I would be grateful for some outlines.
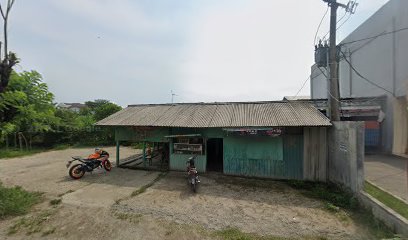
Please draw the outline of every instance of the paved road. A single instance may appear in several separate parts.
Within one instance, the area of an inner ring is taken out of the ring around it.
[[[408,203],[408,191],[407,178],[406,165],[407,159],[399,157],[388,155],[365,155],[365,175],[366,179],[383,188],[389,192],[407,201]]]

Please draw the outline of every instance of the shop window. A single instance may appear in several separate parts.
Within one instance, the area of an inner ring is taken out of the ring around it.
[[[205,153],[204,143],[203,138],[175,138],[173,142],[173,153],[176,154],[199,155],[204,155]]]

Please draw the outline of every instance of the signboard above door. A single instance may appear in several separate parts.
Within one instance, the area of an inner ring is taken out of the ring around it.
[[[279,127],[274,127],[276,128],[226,128],[222,130],[226,131],[228,136],[262,136],[275,137],[283,135],[284,129]]]

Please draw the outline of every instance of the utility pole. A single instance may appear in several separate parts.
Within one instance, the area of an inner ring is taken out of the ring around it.
[[[328,82],[329,86],[328,107],[328,115],[331,121],[340,121],[340,98],[339,83],[338,58],[336,41],[337,21],[337,11],[338,7],[341,7],[351,14],[354,13],[354,7],[358,5],[355,2],[351,1],[346,5],[337,2],[337,0],[322,0],[329,5],[331,9],[330,24],[329,52],[328,66],[329,70],[329,77]]]

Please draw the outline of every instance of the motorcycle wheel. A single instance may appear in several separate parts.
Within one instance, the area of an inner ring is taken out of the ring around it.
[[[103,163],[103,166],[106,171],[111,171],[112,169],[112,165],[110,161],[109,160],[105,160]]]
[[[69,173],[70,177],[77,180],[78,179],[82,178],[84,176],[85,172],[83,168],[82,169],[82,164],[76,164],[69,169]]]
[[[195,193],[196,193],[196,185],[198,184],[191,184],[192,191]]]

